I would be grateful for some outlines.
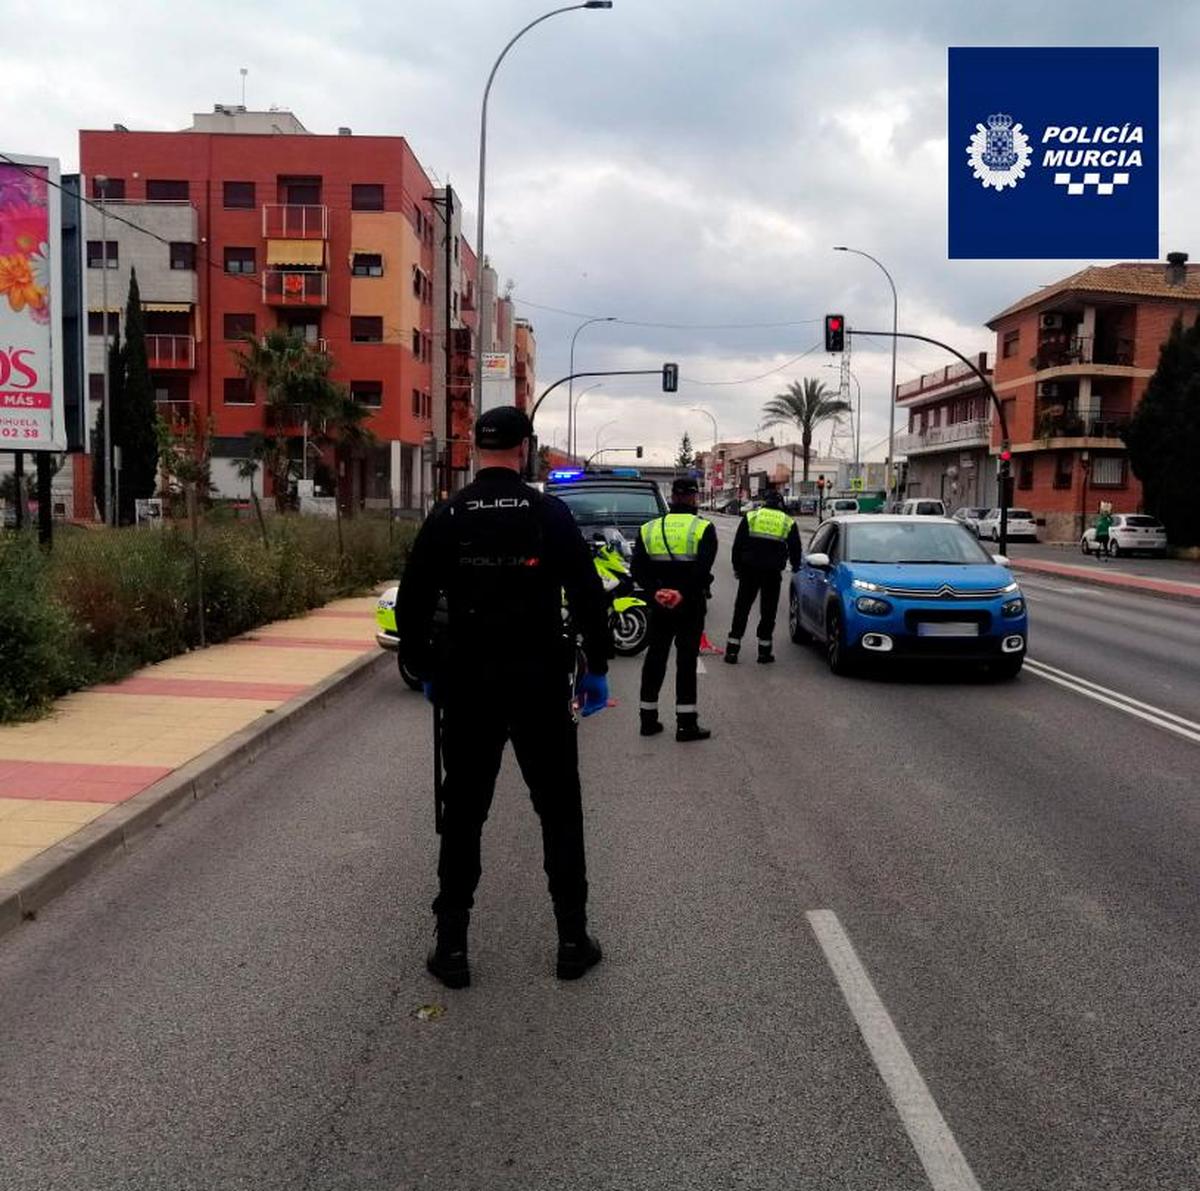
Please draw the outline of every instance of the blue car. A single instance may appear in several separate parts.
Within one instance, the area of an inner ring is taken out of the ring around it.
[[[999,677],[1014,677],[1023,665],[1028,637],[1027,604],[1010,571],[985,551],[966,528],[948,518],[883,515],[852,515],[830,519],[816,530],[799,570],[792,576],[789,603],[789,626],[793,642],[822,641],[830,670],[844,675],[866,659],[929,658],[988,664]]]

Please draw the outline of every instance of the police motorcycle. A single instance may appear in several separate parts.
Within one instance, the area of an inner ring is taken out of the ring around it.
[[[638,655],[648,644],[648,621],[647,602],[639,595],[628,565],[629,549],[627,541],[617,528],[594,532],[590,544],[594,565],[604,587],[609,604],[609,626],[613,649],[617,655],[628,657]]]
[[[398,585],[393,585],[382,592],[377,599],[375,616],[377,625],[376,641],[380,648],[396,653],[400,676],[409,688],[415,691],[422,690],[422,681],[406,667],[399,649],[400,641],[396,617],[396,607],[399,589]]]

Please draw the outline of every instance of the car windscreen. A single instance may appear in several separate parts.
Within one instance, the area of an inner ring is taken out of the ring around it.
[[[646,488],[618,487],[607,489],[592,487],[583,488],[555,487],[549,491],[567,504],[579,524],[640,523],[661,515],[663,511],[654,491]]]
[[[846,542],[844,556],[847,561],[865,563],[937,563],[958,565],[991,563],[992,559],[979,545],[973,536],[960,525],[938,522],[924,522],[915,520],[852,525],[846,527]]]
[[[1157,528],[1161,527],[1161,523],[1155,518],[1150,516],[1132,515],[1126,515],[1123,520],[1125,525],[1131,527]]]
[[[943,507],[940,502],[925,501],[915,503],[915,512],[919,515],[943,515],[944,511]]]
[[[1020,508],[1009,508],[1008,513],[1009,519],[1018,520],[1034,520],[1031,510]]]

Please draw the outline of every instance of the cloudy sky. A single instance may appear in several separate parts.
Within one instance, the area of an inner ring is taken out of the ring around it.
[[[578,338],[577,368],[637,368],[678,359],[683,380],[674,398],[634,379],[609,381],[583,398],[579,444],[607,443],[640,443],[666,457],[686,429],[700,445],[711,439],[711,423],[689,407],[702,405],[717,418],[722,438],[753,435],[763,402],[791,380],[812,376],[838,382],[818,344],[823,312],[842,309],[853,325],[887,327],[891,312],[887,282],[871,262],[830,251],[840,242],[866,250],[888,264],[900,292],[900,327],[946,339],[968,352],[993,346],[982,321],[1018,296],[1080,267],[1080,262],[954,262],[946,260],[946,48],[950,45],[1155,45],[1162,48],[1162,250],[1189,249],[1195,260],[1200,161],[1189,126],[1200,113],[1200,7],[1193,0],[971,3],[960,0],[862,0],[848,7],[804,0],[616,0],[613,10],[570,12],[538,26],[509,53],[493,88],[489,126],[488,251],[537,333],[539,381],[565,374],[570,336],[583,317],[614,315],[622,322],[588,327]],[[0,108],[7,150],[61,156],[65,169],[77,166],[80,127],[180,128],[215,102],[238,102],[244,66],[249,107],[290,107],[311,130],[405,135],[434,179],[453,182],[474,208],[479,102],[491,63],[513,32],[553,5],[532,0],[338,0],[205,0],[123,0],[118,9],[88,0],[0,0],[0,27],[34,32],[0,49],[6,83]],[[856,339],[852,365],[863,387],[863,448],[887,436],[888,348]],[[944,363],[937,351],[900,346],[900,380]],[[550,397],[538,422],[544,441],[562,440],[565,404]]]

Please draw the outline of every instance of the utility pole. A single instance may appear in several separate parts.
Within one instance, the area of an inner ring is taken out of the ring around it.
[[[107,248],[107,199],[108,179],[107,175],[99,174],[94,177],[99,192],[101,212],[102,313],[103,335],[102,403],[104,426],[103,446],[104,454],[104,504],[103,515],[105,524],[110,527],[114,522],[112,447],[113,430],[110,403],[110,367],[108,281],[109,258]]]
[[[451,274],[452,260],[454,197],[452,188],[447,180],[444,199],[435,195],[428,200],[441,212],[444,228],[443,246],[444,250],[444,366],[445,372],[443,398],[445,424],[441,491],[444,499],[449,497],[452,485],[452,471],[453,407],[451,382],[453,353],[452,349],[451,302],[452,280]]]

